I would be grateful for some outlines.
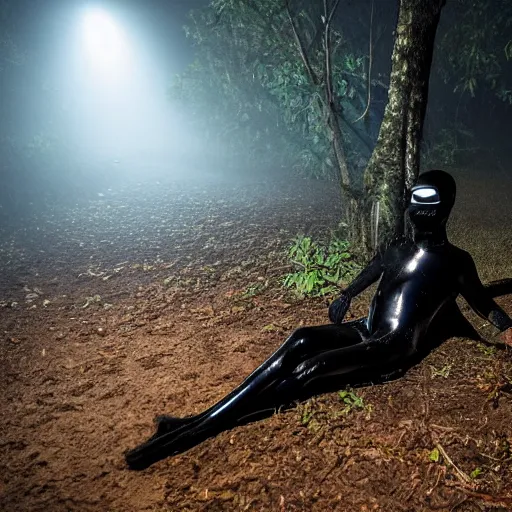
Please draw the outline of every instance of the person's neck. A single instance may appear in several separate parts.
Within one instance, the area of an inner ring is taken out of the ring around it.
[[[449,241],[448,241],[445,227],[443,227],[433,232],[414,232],[413,237],[414,243],[419,247],[423,249],[427,249],[432,248],[448,245]]]

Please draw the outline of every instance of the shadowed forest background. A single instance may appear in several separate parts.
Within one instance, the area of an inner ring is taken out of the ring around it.
[[[387,242],[399,215],[407,182],[420,169],[441,168],[453,174],[458,184],[458,199],[449,225],[449,239],[472,254],[483,282],[512,276],[512,4],[508,0],[440,0],[428,4],[437,8],[425,122],[412,102],[387,106],[398,37],[424,17],[434,20],[436,8],[422,10],[420,0],[0,1],[0,509],[7,511],[308,510],[378,511],[444,510],[474,512],[512,508],[512,366],[510,354],[464,338],[450,340],[397,382],[322,395],[296,408],[224,433],[143,473],[128,472],[122,451],[150,435],[155,414],[194,415],[223,396],[271,354],[297,326],[327,323],[327,305],[359,270],[379,243]],[[366,316],[371,293],[354,300],[349,319]],[[408,82],[406,65],[399,68],[397,101],[406,99]],[[406,36],[402,63],[428,51],[420,45],[407,50]],[[393,160],[386,148],[401,148],[412,157]],[[469,316],[478,329],[493,335],[483,320]],[[510,314],[511,295],[498,302]],[[365,219],[362,230],[353,230],[353,219]],[[380,127],[387,111],[392,121]]]
[[[4,216],[26,202],[93,196],[105,188],[136,177],[182,176],[196,170],[216,175],[292,175],[318,179],[338,180],[339,170],[332,147],[332,135],[316,88],[311,84],[295,40],[293,26],[301,40],[313,72],[322,75],[325,57],[322,2],[289,4],[293,25],[288,20],[284,1],[265,0],[256,4],[239,1],[197,2],[150,2],[143,9],[134,2],[111,2],[108,6],[119,19],[122,50],[114,47],[103,68],[82,50],[80,18],[85,5],[77,0],[64,8],[59,2],[26,1],[1,3],[2,140],[2,207]],[[504,0],[469,2],[452,0],[444,7],[436,39],[424,140],[422,146],[423,166],[474,166],[476,161],[507,176],[504,165],[509,157],[508,124],[512,99],[511,73],[510,4]],[[344,2],[338,5],[330,36],[332,92],[342,131],[348,168],[357,188],[376,142],[386,103],[398,7],[394,0],[372,2]],[[115,46],[106,36],[98,45]]]

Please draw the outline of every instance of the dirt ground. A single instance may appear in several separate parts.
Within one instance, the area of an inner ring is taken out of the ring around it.
[[[354,391],[361,400],[346,405],[338,393],[326,394],[264,420],[223,433],[181,455],[160,462],[143,472],[131,472],[124,466],[123,451],[145,440],[153,431],[152,418],[158,414],[186,415],[199,412],[222,397],[268,356],[297,326],[326,323],[325,299],[295,300],[282,287],[279,280],[289,270],[284,252],[292,236],[301,232],[325,237],[339,215],[335,186],[316,182],[255,179],[232,183],[207,179],[191,182],[144,183],[100,192],[104,195],[69,206],[54,205],[1,225],[0,260],[0,511],[13,511],[331,511],[512,511],[512,355],[465,339],[451,339],[399,381]],[[512,187],[461,174],[459,198],[451,228],[454,241],[474,254],[483,281],[512,276]],[[363,316],[369,303],[368,294],[354,302],[351,317]],[[512,295],[498,301],[512,314]]]

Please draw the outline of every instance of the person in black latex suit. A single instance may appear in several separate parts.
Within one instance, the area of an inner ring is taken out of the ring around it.
[[[495,302],[480,281],[472,257],[466,252],[454,246],[447,240],[446,223],[455,200],[455,180],[443,171],[434,170],[422,174],[411,191],[408,213],[414,237],[394,242],[384,251],[378,253],[360,274],[329,307],[330,325],[299,328],[260,366],[235,389],[217,403],[202,413],[186,418],[163,416],[157,418],[157,432],[147,442],[126,453],[127,464],[133,469],[143,469],[158,460],[184,451],[212,436],[245,422],[258,413],[269,411],[327,389],[332,386],[355,385],[385,381],[399,376],[441,342],[454,335],[473,337],[471,328],[455,329],[462,316],[454,301],[460,293],[474,310],[501,331],[506,331],[505,341],[511,343],[512,320]],[[379,284],[367,318],[349,322],[342,322],[352,299],[379,279]]]

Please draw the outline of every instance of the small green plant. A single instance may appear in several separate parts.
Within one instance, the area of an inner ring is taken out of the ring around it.
[[[340,281],[349,280],[360,270],[360,266],[354,261],[349,249],[349,245],[347,241],[334,238],[327,246],[312,241],[311,237],[299,236],[294,239],[288,252],[288,256],[292,263],[298,267],[296,272],[288,274],[284,277],[284,286],[295,289],[299,296],[321,296],[334,293]]]
[[[300,423],[304,426],[309,430],[314,433],[318,432],[322,427],[322,418],[326,415],[320,411],[316,403],[313,399],[313,401],[309,401],[302,405],[299,410],[300,418]],[[314,417],[318,415],[319,420]]]
[[[363,398],[359,396],[351,390],[343,390],[338,392],[340,398],[345,405],[345,406],[341,412],[341,414],[346,415],[350,413],[354,409],[365,409],[366,407],[364,403]]]
[[[305,407],[302,413],[301,418],[301,424],[307,426],[314,414],[314,411],[310,409],[312,408]]]
[[[470,478],[472,479],[476,479],[483,471],[483,469],[479,467],[475,468],[470,474]]]
[[[484,343],[480,343],[477,345],[479,350],[485,355],[491,357],[489,356],[494,356],[496,353],[496,348],[493,346],[489,346],[482,344]]]
[[[450,364],[446,365],[440,369],[438,369],[431,365],[431,377],[433,378],[438,377],[438,376],[446,379],[449,376],[452,366],[453,365]]]
[[[246,299],[254,297],[260,294],[267,288],[268,284],[268,282],[266,283],[257,283],[249,285],[244,291],[241,296],[242,299]]]
[[[438,463],[440,460],[440,453],[437,447],[436,447],[430,452],[429,456],[429,460],[433,462]]]

